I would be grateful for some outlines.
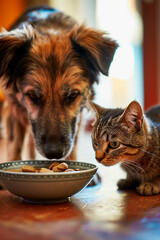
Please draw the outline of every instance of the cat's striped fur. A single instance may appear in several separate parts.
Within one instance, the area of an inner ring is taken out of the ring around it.
[[[158,106],[152,108],[144,114],[139,103],[133,100],[126,109],[105,109],[91,102],[90,104],[96,113],[97,118],[94,125],[92,135],[92,141],[97,161],[106,166],[110,166],[115,164],[121,162],[121,167],[127,172],[127,179],[121,179],[118,183],[118,188],[123,189],[134,187],[137,187],[138,193],[142,195],[152,195],[160,193],[160,107]]]

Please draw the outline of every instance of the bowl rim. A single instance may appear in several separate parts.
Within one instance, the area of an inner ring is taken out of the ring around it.
[[[35,159],[37,160],[21,160],[6,162],[0,163],[0,176],[1,176],[1,174],[8,176],[33,176],[37,177],[44,176],[61,176],[65,175],[66,177],[69,175],[70,175],[74,176],[79,175],[77,176],[89,173],[91,173],[98,170],[98,166],[97,166],[94,164],[86,162],[82,162],[75,160],[59,160],[55,159],[49,160],[39,160]],[[47,163],[51,164],[55,161],[60,162],[64,162],[69,163],[74,165],[73,163],[84,166],[92,167],[90,169],[86,169],[78,171],[72,172],[62,172],[44,173],[37,173],[19,172],[14,172],[6,171],[7,167],[12,167],[10,166],[16,165],[18,166],[19,164],[23,166],[25,165],[25,163],[32,166],[45,163],[47,164]],[[2,167],[3,165],[3,168],[1,168]],[[3,170],[4,169],[6,170]]]

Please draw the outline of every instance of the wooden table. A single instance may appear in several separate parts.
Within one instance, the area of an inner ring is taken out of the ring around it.
[[[51,239],[58,240],[104,240],[108,239],[121,240],[160,240],[160,195],[149,197],[139,196],[134,190],[126,191],[118,191],[116,185],[116,181],[123,175],[121,171],[118,167],[107,169],[105,168],[101,171],[103,179],[102,184],[94,187],[89,187],[72,197],[68,202],[56,204],[46,204],[48,205],[26,203],[21,199],[4,190],[0,192],[0,239],[3,240],[28,240],[32,239],[45,240]]]

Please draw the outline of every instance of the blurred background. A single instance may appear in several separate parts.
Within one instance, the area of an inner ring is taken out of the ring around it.
[[[8,29],[17,18],[27,7],[44,4],[59,9],[72,16],[80,23],[86,23],[88,26],[97,28],[105,31],[113,38],[117,40],[120,46],[116,52],[113,63],[110,68],[110,72],[109,77],[100,76],[100,83],[96,89],[97,93],[95,101],[105,107],[125,107],[130,101],[135,100],[139,101],[146,111],[151,106],[159,103],[160,95],[160,73],[159,69],[160,53],[160,0],[13,0],[6,0],[4,1],[0,1],[0,26]]]

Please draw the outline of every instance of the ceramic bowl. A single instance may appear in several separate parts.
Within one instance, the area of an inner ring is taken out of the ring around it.
[[[14,172],[6,171],[12,169],[21,169],[24,165],[28,165],[33,166],[37,168],[48,168],[53,162],[53,160],[35,160],[31,161],[27,161],[18,161],[3,163],[0,164],[0,181],[4,186],[7,190],[15,195],[23,198],[24,200],[32,202],[59,202],[66,201],[70,197],[81,190],[88,185],[88,184],[92,179],[94,175],[97,171],[97,166],[93,164],[83,162],[73,161],[66,161],[69,167],[74,169],[78,168],[81,171],[54,173],[34,173]],[[57,161],[60,162],[66,162],[64,161]]]

